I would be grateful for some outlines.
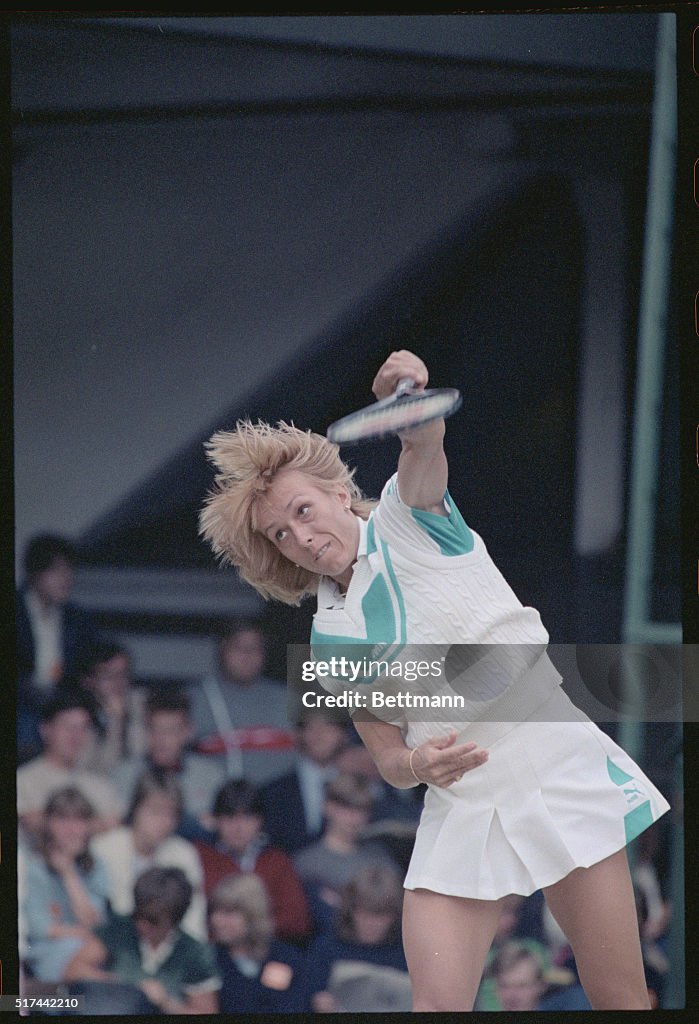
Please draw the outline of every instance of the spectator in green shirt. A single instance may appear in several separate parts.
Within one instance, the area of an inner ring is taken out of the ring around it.
[[[169,1014],[212,1014],[218,1012],[218,991],[221,984],[210,947],[182,931],[179,925],[191,900],[192,890],[191,884],[179,868],[153,867],[144,872],[134,886],[134,913],[127,917],[115,915],[95,932],[104,949],[104,966],[116,980],[139,988],[158,1011]]]

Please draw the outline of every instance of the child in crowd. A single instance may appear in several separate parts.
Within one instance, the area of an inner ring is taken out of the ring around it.
[[[20,842],[32,843],[41,832],[45,805],[49,799],[57,790],[70,786],[77,787],[95,810],[94,830],[101,831],[113,827],[122,820],[125,808],[124,803],[110,781],[102,775],[82,768],[81,761],[92,740],[95,726],[95,703],[89,694],[80,691],[73,685],[55,689],[42,708],[40,729],[43,749],[41,754],[20,766],[16,774],[17,809]]]
[[[222,768],[211,758],[192,752],[190,746],[193,736],[193,725],[190,710],[190,699],[184,691],[172,685],[166,685],[149,690],[145,703],[145,749],[137,755],[125,759],[118,767],[114,776],[114,781],[127,806],[131,802],[137,782],[146,770],[156,769],[171,776],[181,790],[183,804],[177,833],[190,840],[211,838],[199,819],[208,811],[216,791],[225,780]]]
[[[540,1008],[540,1001],[547,986],[543,974],[543,964],[541,958],[523,943],[510,940],[500,948],[490,968],[490,972],[494,979],[497,998],[500,1008],[505,1011],[533,1011]]]
[[[591,1010],[590,1003],[574,972],[551,968],[548,957],[544,957],[525,941],[518,939],[510,939],[501,946],[486,973],[493,981],[498,1009],[505,1011],[544,1011],[556,1013],[576,1011]]]
[[[410,983],[400,933],[403,890],[400,877],[394,869],[381,864],[364,868],[344,887],[335,933],[318,937],[309,948],[309,984],[314,1012],[335,1012],[344,1009],[332,992],[334,974],[337,982],[337,968],[343,961],[362,962],[394,971],[404,972],[404,988],[407,999],[406,1011],[410,1009]],[[352,1010],[358,1012],[371,1012],[375,1008],[370,1005],[359,1006],[353,996]]]
[[[317,932],[332,930],[344,887],[361,869],[379,863],[394,867],[395,863],[382,844],[374,840],[364,840],[363,834],[371,818],[374,800],[371,783],[363,777],[345,774],[336,777],[327,784],[325,790],[325,827],[320,839],[295,853],[294,863],[309,898]]]
[[[274,933],[277,938],[291,941],[305,939],[311,932],[311,918],[308,903],[300,880],[288,855],[279,849],[269,846],[264,831],[263,807],[258,790],[247,781],[231,779],[220,788],[214,800],[211,824],[215,837],[213,844],[201,841],[195,844],[203,867],[205,893],[209,897],[221,879],[230,875],[253,873],[263,881],[269,898],[274,922]]]
[[[93,643],[85,650],[78,664],[77,683],[95,699],[97,730],[83,756],[81,766],[86,769],[110,776],[125,758],[141,755],[145,748],[144,705],[146,692],[133,684],[130,654],[126,648],[117,643],[100,640]]]
[[[479,987],[476,1003],[477,1010],[503,1010],[499,999],[495,976],[492,967],[501,949],[508,943],[516,938],[520,946],[533,954],[542,965],[542,970],[548,971],[552,962],[551,952],[546,944],[531,936],[522,934],[522,922],[526,909],[533,899],[516,894],[510,894],[502,899],[502,910],[495,936],[487,956],[484,974]],[[571,972],[561,970],[560,976],[562,980],[571,981],[575,978]]]
[[[155,1009],[162,1014],[212,1014],[218,1012],[218,993],[220,982],[210,947],[185,933],[180,926],[189,905],[192,894],[191,884],[178,867],[152,867],[139,876],[134,889],[134,909],[131,917],[113,915],[107,923],[97,929],[95,944],[98,961],[111,977],[122,983],[140,988]]]
[[[220,1008],[222,1013],[304,1013],[310,1011],[304,958],[298,950],[273,938],[274,926],[266,891],[262,881],[253,874],[225,877],[214,890],[209,903],[209,920],[211,936],[217,947],[217,966],[221,977]]]
[[[193,844],[176,834],[182,806],[182,797],[178,786],[167,772],[152,770],[145,772],[137,784],[126,824],[94,838],[92,849],[106,864],[110,880],[110,903],[115,912],[124,915],[132,912],[134,904],[134,883],[144,870],[155,865],[180,868],[191,883],[193,894],[182,924],[183,930],[201,941],[206,938],[206,905],[203,890],[203,873],[198,854]]]
[[[291,854],[317,840],[322,833],[324,818],[325,785],[338,774],[337,759],[348,743],[348,724],[330,719],[327,712],[317,709],[305,710],[296,728],[296,751],[292,770],[262,787],[261,792],[265,815],[265,824],[272,844]]]
[[[27,974],[43,982],[60,983],[87,976],[83,952],[93,929],[102,922],[107,909],[109,882],[105,867],[99,859],[91,854],[88,846],[95,819],[94,808],[76,787],[64,787],[51,796],[44,810],[44,821],[36,852],[20,850],[23,906],[19,909],[23,932],[21,945],[25,958],[24,967]]]

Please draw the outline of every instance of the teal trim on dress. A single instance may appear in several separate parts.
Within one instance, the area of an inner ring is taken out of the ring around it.
[[[406,626],[407,618],[403,596],[398,583],[392,563],[387,544],[381,539],[381,546],[385,564],[394,590],[399,609],[400,619],[400,630],[399,641],[403,646],[406,642],[407,628]]]
[[[626,814],[624,820],[626,839],[627,843],[631,842],[654,822],[650,800],[646,800],[644,803],[638,806]]]
[[[336,644],[341,645],[345,644],[348,645],[367,644],[368,640],[364,637],[354,637],[347,635],[336,635],[323,633],[316,629],[314,624],[311,628],[310,642],[311,648],[315,645],[332,645]]]
[[[344,655],[348,660],[357,659],[357,654],[351,648],[361,644],[373,647],[370,655],[368,651],[364,653],[370,660],[381,661],[397,639],[396,620],[389,589],[383,574],[378,572],[362,600],[362,608],[367,634],[365,638],[341,636],[321,633],[312,625],[311,634],[311,648],[313,656],[317,658],[317,648],[326,644],[333,646],[332,654],[339,658]],[[372,676],[357,678],[356,685],[373,683],[379,675],[375,672]]]
[[[450,511],[448,516],[443,516],[426,510],[411,508],[411,513],[414,519],[439,546],[441,554],[451,557],[466,554],[472,551],[475,543],[472,533],[467,525],[448,491],[445,494],[445,501],[449,504]]]
[[[633,781],[633,778],[621,769],[607,756],[607,768],[610,779],[615,785],[620,786],[630,781]]]
[[[626,813],[624,819],[626,842],[629,843],[655,822],[650,800],[647,800]],[[610,779],[616,786],[624,786],[630,782],[635,782],[632,776],[625,772],[607,756],[607,768]],[[638,789],[626,791],[628,797],[629,792],[639,793]]]
[[[378,662],[384,660],[387,651],[393,648],[389,661],[394,660],[406,645],[407,618],[404,600],[394,570],[386,542],[380,540],[385,567],[394,592],[399,613],[399,626],[397,630],[395,615],[389,587],[383,574],[378,572],[361,601],[367,635],[363,638],[322,633],[312,624],[310,642],[312,655],[317,659],[316,648],[325,644],[337,646],[333,653],[338,658],[342,656],[342,646],[352,647],[361,644],[374,645],[370,660]],[[356,680],[357,685],[372,683],[379,676],[377,672],[371,676]],[[344,656],[352,660],[353,653],[350,649]]]
[[[394,611],[388,587],[382,573],[378,573],[372,581],[362,600],[362,611],[366,625],[368,642],[373,644],[380,643],[394,643],[396,639],[396,624]]]

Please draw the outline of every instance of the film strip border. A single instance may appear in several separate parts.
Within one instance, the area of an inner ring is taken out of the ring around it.
[[[699,257],[699,32],[699,5],[693,4],[677,12],[677,64],[679,131],[677,170],[677,195],[676,202],[677,224],[674,249],[674,263],[677,274],[678,331],[681,348],[681,453],[683,508],[683,638],[685,643],[697,643],[699,639]]]

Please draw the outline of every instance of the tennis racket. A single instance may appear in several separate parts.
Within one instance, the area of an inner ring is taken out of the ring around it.
[[[434,419],[448,417],[458,410],[462,403],[461,393],[457,389],[445,388],[415,391],[413,379],[405,378],[400,380],[393,394],[332,423],[327,429],[327,438],[335,444],[356,444],[379,439],[422,425]]]

